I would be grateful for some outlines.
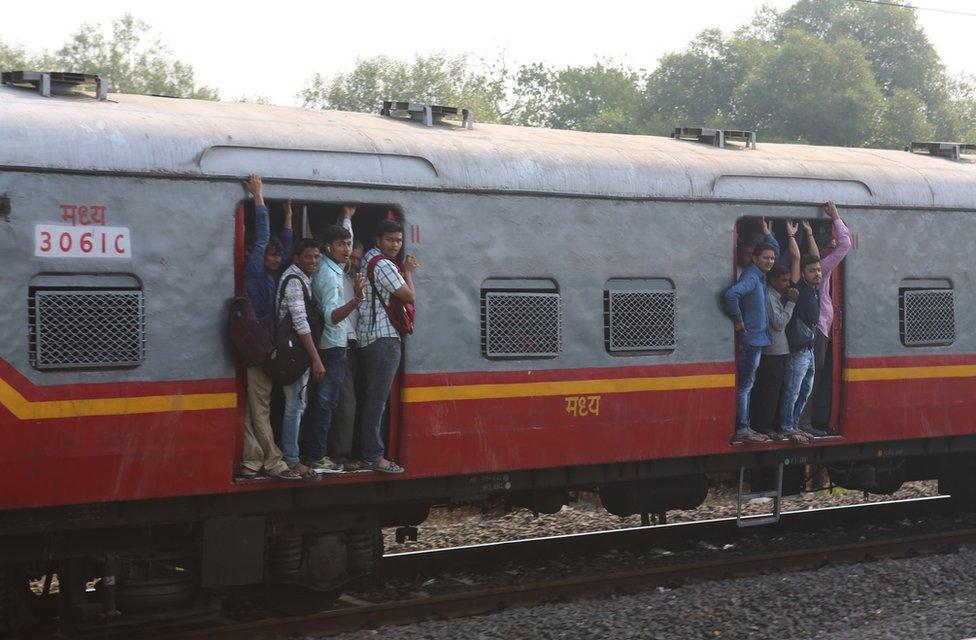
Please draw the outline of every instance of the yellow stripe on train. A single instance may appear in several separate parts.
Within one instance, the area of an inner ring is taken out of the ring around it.
[[[33,420],[101,416],[124,415],[223,409],[231,409],[237,407],[237,393],[211,393],[144,396],[130,397],[32,401],[28,400],[5,381],[0,378],[0,403],[16,417],[21,420]]]
[[[705,389],[734,387],[735,379],[733,374],[715,374],[711,375],[676,376],[539,382],[416,387],[402,388],[401,398],[404,403],[415,403],[462,400],[517,398],[551,396],[589,395],[596,394]]]

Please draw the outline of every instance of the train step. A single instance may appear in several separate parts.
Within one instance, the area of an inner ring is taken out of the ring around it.
[[[774,488],[770,490],[754,492],[745,492],[744,488],[746,481],[746,467],[740,467],[737,502],[736,521],[738,527],[746,527],[777,523],[780,519],[783,490],[783,466],[781,462],[776,469]],[[751,500],[770,498],[773,504],[772,512],[756,515],[743,516],[743,506],[749,504]]]

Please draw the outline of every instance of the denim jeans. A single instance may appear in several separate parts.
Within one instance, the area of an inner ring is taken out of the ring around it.
[[[301,460],[309,466],[319,461],[327,454],[327,446],[333,411],[338,404],[342,384],[346,374],[346,347],[336,347],[318,351],[326,371],[324,377],[316,383],[310,409],[311,415],[302,439]]]
[[[362,414],[362,454],[365,462],[374,463],[382,459],[385,454],[385,445],[383,437],[383,416],[392,383],[399,366],[401,355],[401,341],[397,338],[380,338],[359,350],[359,365],[364,370],[365,386]]]
[[[346,351],[346,371],[339,394],[339,401],[332,413],[332,423],[328,438],[328,452],[333,461],[344,462],[351,460],[355,457],[360,458],[359,450],[360,435],[356,429],[358,400],[357,389],[361,390],[363,385],[359,382],[358,349],[350,346]]]
[[[290,467],[299,461],[299,435],[302,416],[306,407],[307,395],[307,387],[310,371],[306,370],[302,376],[292,384],[282,387],[285,400],[285,404],[280,435],[281,439],[280,446],[284,460]]]
[[[816,367],[814,350],[811,348],[791,354],[784,384],[780,415],[781,431],[796,431],[803,410],[810,396],[812,390]]]
[[[763,347],[755,347],[747,345],[744,340],[740,339],[737,349],[737,373],[736,396],[736,420],[735,431],[742,431],[750,428],[750,398],[756,378],[756,373],[759,366]]]

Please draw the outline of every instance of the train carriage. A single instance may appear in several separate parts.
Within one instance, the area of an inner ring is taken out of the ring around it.
[[[905,479],[938,477],[946,490],[970,499],[976,434],[976,336],[965,330],[976,307],[973,269],[976,166],[951,145],[919,147],[928,153],[748,143],[717,146],[692,140],[531,129],[441,119],[431,108],[374,115],[86,92],[84,76],[56,76],[48,96],[20,75],[0,89],[0,262],[0,445],[5,461],[0,490],[0,605],[8,628],[38,614],[26,581],[56,572],[62,583],[58,616],[86,624],[142,615],[158,607],[198,605],[201,589],[270,581],[327,590],[376,568],[378,526],[416,526],[433,504],[498,500],[542,511],[557,509],[578,489],[599,490],[614,514],[656,513],[701,502],[709,473],[785,466],[788,487],[801,488],[803,470],[826,465],[837,484],[887,492]],[[406,250],[418,256],[416,332],[404,340],[404,358],[389,407],[388,445],[407,475],[341,474],[311,485],[236,479],[243,418],[242,372],[226,336],[226,302],[242,288],[241,269],[252,208],[243,196],[241,178],[252,171],[264,176],[269,202],[292,198],[300,208],[298,229],[309,234],[331,222],[342,203],[357,203],[356,236],[368,242],[372,223],[391,214],[404,222]],[[810,445],[731,446],[735,402],[734,335],[716,297],[733,281],[736,224],[751,218],[822,220],[825,200],[836,200],[856,242],[836,276],[829,437]],[[158,581],[177,585],[159,596]]]

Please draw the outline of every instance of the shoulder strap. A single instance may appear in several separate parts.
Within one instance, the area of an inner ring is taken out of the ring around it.
[[[376,308],[377,300],[381,300],[380,295],[375,283],[375,269],[380,260],[384,259],[383,253],[379,253],[370,259],[366,269],[367,275],[373,294],[373,299],[371,303],[371,310],[370,329],[375,328],[376,316]]]

